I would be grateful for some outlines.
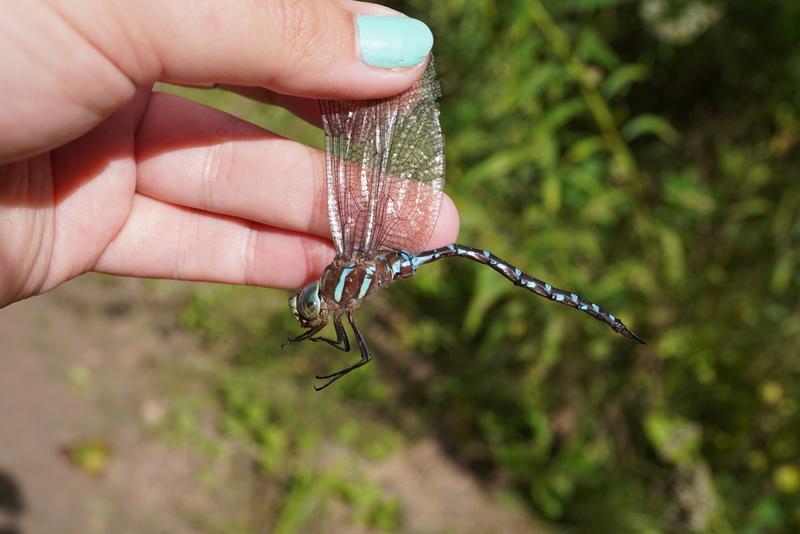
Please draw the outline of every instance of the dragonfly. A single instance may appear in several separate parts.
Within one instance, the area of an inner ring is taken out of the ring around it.
[[[328,216],[336,256],[318,279],[308,284],[289,299],[289,308],[304,332],[289,339],[289,343],[304,341],[323,342],[347,353],[352,348],[343,320],[349,324],[360,352],[359,361],[332,373],[315,376],[324,383],[314,386],[319,391],[370,361],[373,357],[353,315],[365,299],[396,280],[413,277],[421,266],[449,257],[465,258],[490,267],[516,285],[547,299],[579,310],[605,323],[616,332],[640,343],[645,343],[618,318],[574,292],[560,289],[525,272],[488,251],[455,243],[429,250],[425,249],[437,220],[445,179],[444,143],[438,101],[442,93],[431,57],[423,75],[409,90],[390,98],[358,101],[324,100],[320,105],[325,140]],[[332,321],[337,339],[320,336],[320,332]]]

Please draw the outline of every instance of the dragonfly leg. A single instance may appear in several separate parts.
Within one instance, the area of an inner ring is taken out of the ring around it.
[[[352,312],[348,312],[347,317],[354,334],[361,353],[361,359],[348,367],[327,375],[317,375],[316,378],[322,380],[327,380],[322,386],[315,386],[315,390],[319,391],[327,387],[340,378],[369,362],[372,358],[363,336],[357,324],[352,316]]]
[[[317,342],[322,341],[327,343],[333,347],[345,352],[350,352],[350,342],[344,327],[339,316],[334,319],[334,325],[337,337],[337,339],[333,340],[323,337],[309,337],[308,339],[313,342]]]
[[[324,328],[325,324],[312,328],[301,334],[295,337],[287,339],[287,342],[282,344],[280,348],[284,348],[288,344],[310,339]]]

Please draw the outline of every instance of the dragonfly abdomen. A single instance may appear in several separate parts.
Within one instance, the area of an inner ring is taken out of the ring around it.
[[[401,264],[399,269],[392,269],[412,273],[404,277],[411,276],[419,266],[444,258],[453,256],[466,258],[488,266],[498,272],[518,286],[522,287],[540,296],[576,309],[590,315],[596,319],[606,323],[619,334],[644,344],[644,341],[631,331],[616,317],[574,292],[563,290],[528,274],[486,250],[477,249],[457,244],[452,244],[425,252],[412,256],[405,253],[408,259]]]

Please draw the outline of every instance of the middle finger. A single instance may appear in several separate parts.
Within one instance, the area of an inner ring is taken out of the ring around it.
[[[289,140],[225,113],[173,95],[155,92],[151,97],[137,134],[137,191],[160,200],[197,209],[244,218],[270,225],[325,237],[329,236],[327,212],[324,153],[297,142]]]

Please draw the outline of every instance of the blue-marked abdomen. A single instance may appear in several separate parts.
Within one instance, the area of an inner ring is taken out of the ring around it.
[[[418,266],[446,257],[453,256],[463,257],[490,267],[517,285],[529,290],[540,296],[582,311],[607,324],[618,333],[642,343],[641,339],[627,328],[619,319],[601,309],[598,305],[583,299],[576,293],[562,290],[532,276],[485,250],[468,247],[456,244],[452,244],[434,250],[423,252],[404,261],[399,261],[393,271],[397,273],[394,277],[407,277],[413,275]]]

